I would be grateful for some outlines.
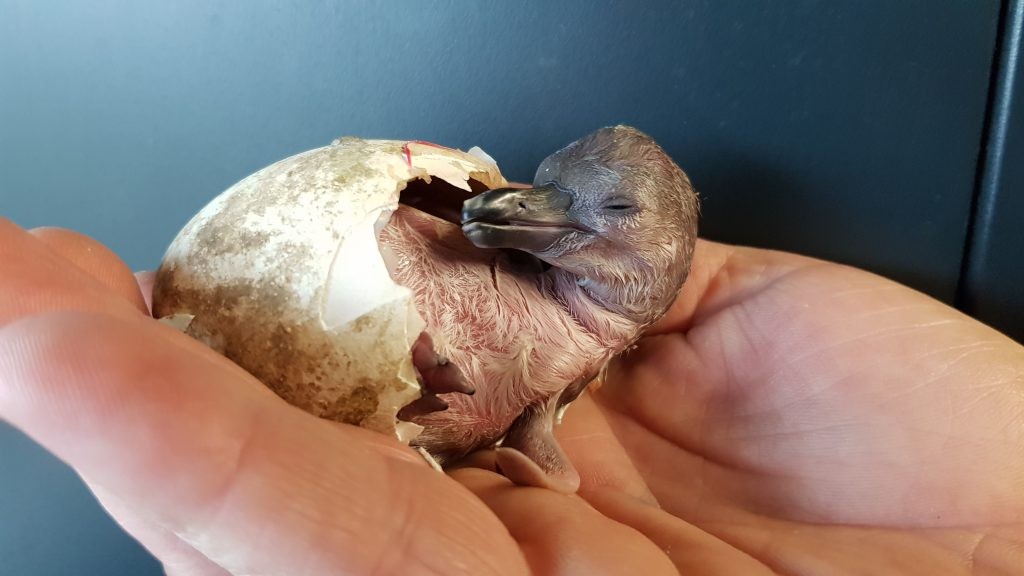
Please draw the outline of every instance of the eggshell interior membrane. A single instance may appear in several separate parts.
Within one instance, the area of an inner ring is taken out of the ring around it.
[[[414,306],[411,291],[393,281],[376,238],[398,205],[400,193],[410,180],[438,178],[470,194],[472,179],[489,189],[507,185],[493,160],[478,149],[464,152],[423,142],[368,140],[346,137],[327,146],[284,159],[240,181],[208,204],[182,230],[166,252],[154,285],[154,314],[235,361],[287,401],[315,415],[376,430],[409,441],[420,431],[417,425],[396,420],[396,411],[421,395],[409,351],[426,324]]]

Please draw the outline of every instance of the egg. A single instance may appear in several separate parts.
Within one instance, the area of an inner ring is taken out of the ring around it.
[[[417,424],[397,419],[398,410],[422,396],[410,352],[426,325],[409,289],[395,282],[390,272],[397,258],[378,242],[379,234],[397,208],[403,190],[415,188],[419,197],[434,194],[465,194],[508,185],[494,161],[476,147],[467,152],[418,141],[369,140],[346,136],[326,146],[281,160],[249,176],[216,197],[189,221],[169,246],[157,273],[153,296],[154,315],[233,360],[286,401],[318,417],[365,427],[408,442],[422,430]]]

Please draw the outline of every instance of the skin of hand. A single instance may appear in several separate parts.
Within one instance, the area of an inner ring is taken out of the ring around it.
[[[0,415],[72,466],[116,519],[162,561],[171,576],[229,574],[771,574],[1014,574],[1024,566],[1024,347],[925,295],[863,271],[789,254],[700,242],[690,280],[669,313],[634,349],[612,366],[605,382],[572,405],[556,435],[582,477],[576,496],[516,485],[492,471],[493,453],[480,453],[447,476],[430,469],[414,452],[378,434],[320,420],[285,404],[243,371],[205,347],[149,318],[145,297],[149,276],[135,277],[117,257],[89,237],[58,229],[23,230],[0,218]]]

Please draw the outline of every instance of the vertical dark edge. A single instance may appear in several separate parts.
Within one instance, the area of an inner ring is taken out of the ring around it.
[[[971,208],[957,288],[955,304],[960,309],[971,312],[972,305],[970,289],[973,284],[972,279],[983,272],[979,267],[984,265],[986,252],[990,247],[990,232],[1005,154],[1005,144],[1013,98],[1014,76],[1016,72],[1016,64],[1021,55],[1021,44],[1024,31],[1024,0],[1003,0],[1001,7],[992,70],[990,86]]]

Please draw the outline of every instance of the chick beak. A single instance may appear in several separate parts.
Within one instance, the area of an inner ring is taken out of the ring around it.
[[[490,190],[465,201],[462,210],[462,229],[467,238],[476,246],[482,248],[512,248],[534,253],[543,252],[565,236],[583,229],[568,216],[568,211],[572,205],[572,196],[552,185],[526,189],[506,188]]]

